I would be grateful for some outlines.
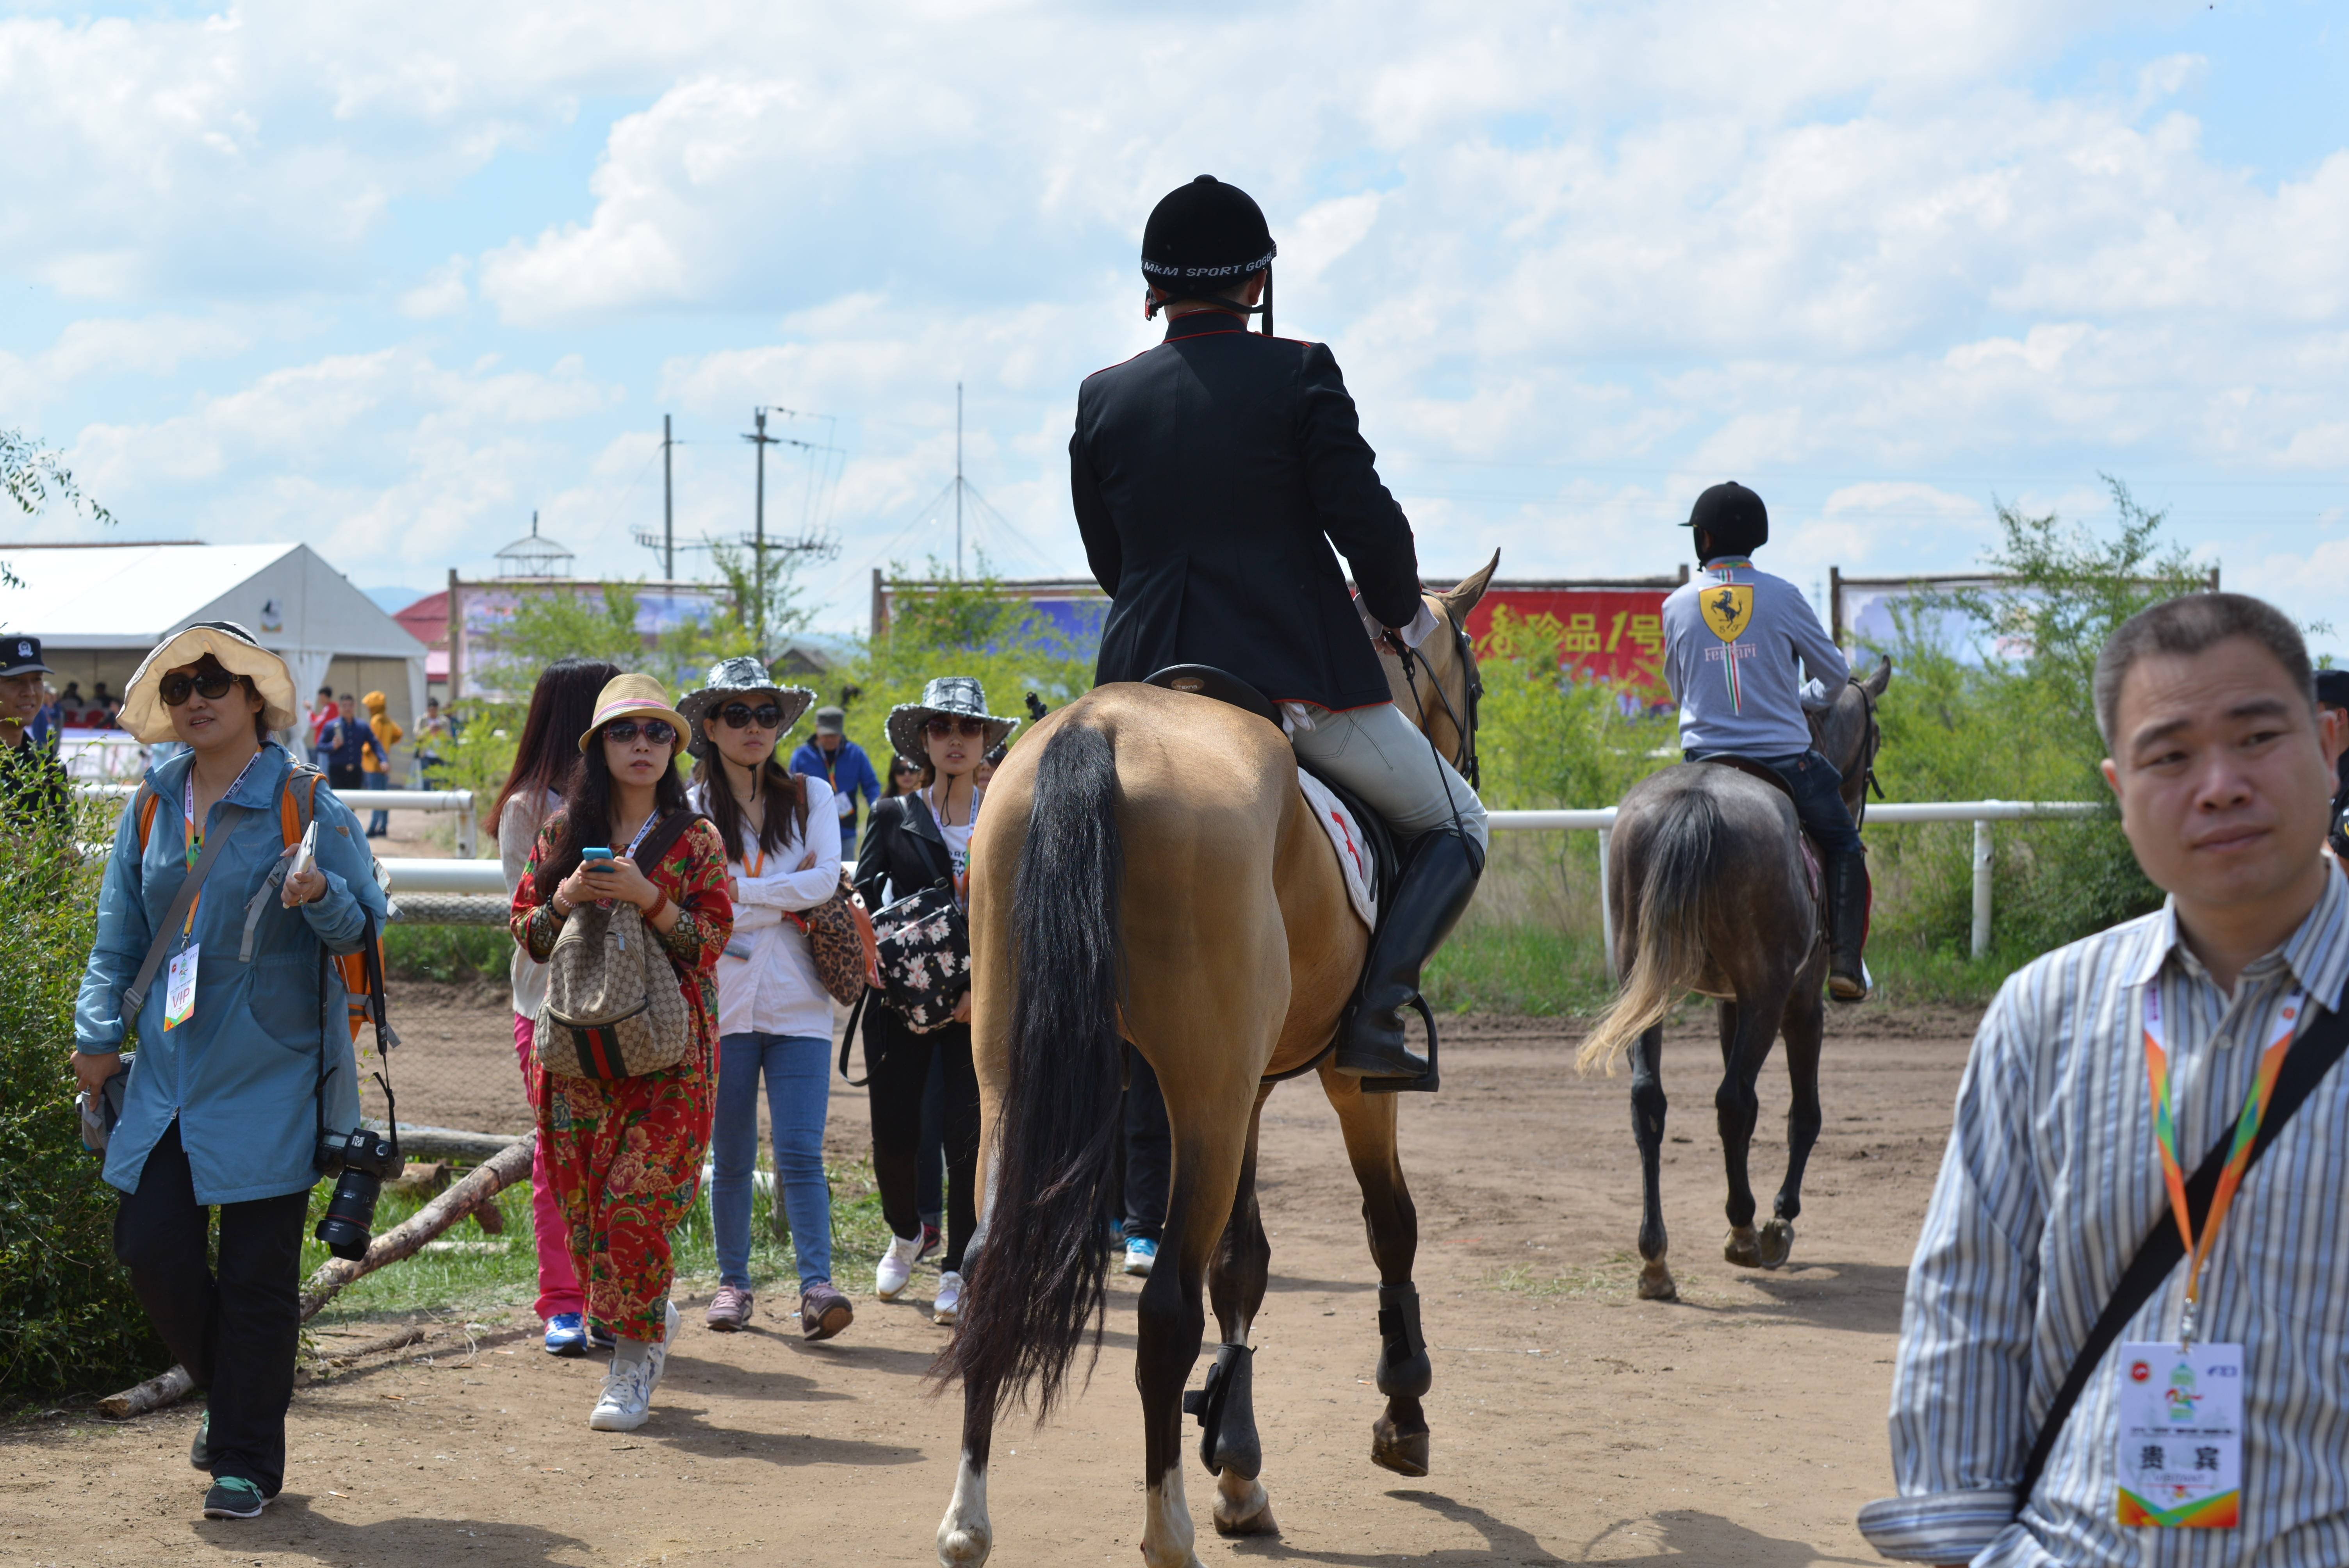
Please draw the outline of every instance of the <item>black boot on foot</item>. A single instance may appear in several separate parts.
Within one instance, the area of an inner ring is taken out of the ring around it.
[[[1473,895],[1484,866],[1484,854],[1457,830],[1449,827],[1426,832],[1413,845],[1403,874],[1375,932],[1359,999],[1342,1023],[1333,1065],[1338,1072],[1359,1078],[1423,1078],[1430,1063],[1407,1048],[1403,1012],[1418,996],[1422,966],[1440,946]]]
[[[1865,853],[1847,852],[1831,856],[1827,866],[1828,895],[1827,924],[1830,953],[1829,995],[1837,1002],[1856,1003],[1866,999],[1870,988],[1862,956],[1869,911],[1869,887]]]

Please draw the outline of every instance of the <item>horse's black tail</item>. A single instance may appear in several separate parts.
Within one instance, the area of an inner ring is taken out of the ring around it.
[[[973,1253],[962,1316],[940,1370],[993,1403],[1008,1393],[1015,1402],[1033,1393],[1040,1421],[1061,1395],[1068,1368],[1092,1318],[1098,1354],[1107,1260],[1102,1219],[1123,1073],[1120,1007],[1123,957],[1120,909],[1123,859],[1117,821],[1114,748],[1108,734],[1075,723],[1049,738],[1041,757],[1010,912],[1017,975],[1006,1090],[999,1109],[984,1238]]]
[[[1717,803],[1707,789],[1683,789],[1661,805],[1641,847],[1645,863],[1635,908],[1618,914],[1637,922],[1638,940],[1633,962],[1615,1002],[1596,1024],[1578,1056],[1578,1069],[1607,1066],[1641,1033],[1661,1021],[1682,994],[1701,979],[1705,950],[1704,928],[1715,878],[1713,863],[1723,836],[1724,822]]]

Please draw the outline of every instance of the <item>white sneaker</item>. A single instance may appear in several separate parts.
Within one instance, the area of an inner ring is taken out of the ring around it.
[[[942,1326],[952,1326],[957,1321],[963,1285],[963,1278],[958,1272],[946,1271],[941,1274],[939,1285],[933,1303],[933,1322]]]
[[[591,1415],[589,1424],[592,1430],[623,1432],[637,1429],[648,1419],[650,1394],[657,1376],[648,1357],[647,1361],[630,1364],[616,1362],[605,1375],[600,1398]]]
[[[665,1339],[651,1346],[644,1361],[629,1365],[616,1360],[606,1375],[599,1399],[588,1422],[593,1430],[626,1432],[639,1429],[648,1418],[650,1398],[664,1373],[667,1352],[679,1330],[680,1317],[673,1302],[667,1305]]]
[[[681,1331],[681,1318],[674,1301],[666,1304],[665,1332],[663,1340],[650,1348],[647,1362],[650,1368],[650,1380],[647,1389],[647,1400],[665,1373],[667,1357]]]
[[[874,1286],[876,1296],[885,1301],[895,1301],[909,1282],[916,1252],[919,1244],[918,1238],[897,1238],[893,1236],[890,1246],[877,1264]]]

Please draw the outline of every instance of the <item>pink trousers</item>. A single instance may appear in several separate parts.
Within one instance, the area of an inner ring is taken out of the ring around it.
[[[543,1321],[560,1314],[583,1312],[585,1302],[568,1246],[569,1227],[560,1209],[556,1184],[549,1170],[547,1150],[543,1138],[534,1153],[533,1164],[533,1236],[537,1253],[539,1291],[535,1310]],[[516,1013],[514,1016],[514,1038],[526,1096],[535,1112],[544,1075],[535,1063],[533,1053],[534,1020]]]

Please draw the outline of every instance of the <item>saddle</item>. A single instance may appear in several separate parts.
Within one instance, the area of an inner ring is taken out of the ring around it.
[[[1791,785],[1774,769],[1755,759],[1733,753],[1719,753],[1698,759],[1702,762],[1730,768],[1769,783],[1793,804],[1795,799]],[[1824,882],[1822,856],[1810,833],[1801,826],[1798,815],[1796,835],[1808,887],[1815,907],[1824,912]]]
[[[1298,767],[1338,799],[1360,826],[1371,862],[1371,882],[1378,909],[1383,911],[1388,905],[1402,864],[1392,830],[1381,816],[1350,789],[1299,757]],[[1225,702],[1278,726],[1281,723],[1277,707],[1250,683],[1220,669],[1204,665],[1180,665],[1160,669],[1143,683]]]

